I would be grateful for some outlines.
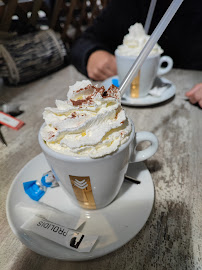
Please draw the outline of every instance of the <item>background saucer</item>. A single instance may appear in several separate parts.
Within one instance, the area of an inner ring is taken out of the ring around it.
[[[136,107],[141,106],[148,106],[160,103],[165,101],[169,99],[174,96],[176,92],[176,88],[174,84],[170,81],[163,77],[158,77],[158,81],[161,80],[162,82],[162,84],[167,84],[168,86],[168,87],[163,93],[160,97],[158,97],[150,95],[150,94],[145,97],[141,98],[131,98],[123,96],[121,100],[121,102],[123,105],[136,106]],[[105,88],[109,88],[112,83],[113,78],[114,79],[118,79],[118,76],[113,76],[102,82],[102,83],[100,84],[105,86]]]
[[[32,250],[41,255],[62,260],[75,261],[90,260],[102,256],[111,252],[122,246],[135,236],[143,227],[149,216],[153,205],[154,197],[154,188],[151,176],[144,163],[140,163],[130,164],[128,170],[127,174],[141,180],[141,184],[138,185],[125,181],[116,199],[108,206],[103,209],[97,210],[84,210],[73,204],[70,199],[63,191],[60,187],[48,189],[41,201],[63,211],[86,219],[86,223],[81,230],[84,234],[88,234],[99,235],[98,240],[90,253],[80,253],[66,248],[35,234],[25,234],[19,227],[33,214],[28,212],[24,213],[18,211],[15,207],[19,202],[30,203],[34,202],[25,193],[23,187],[23,181],[40,180],[43,173],[50,169],[43,154],[40,154],[30,161],[19,173],[14,180],[10,188],[7,198],[7,218],[10,226],[13,232],[19,239],[25,245]]]

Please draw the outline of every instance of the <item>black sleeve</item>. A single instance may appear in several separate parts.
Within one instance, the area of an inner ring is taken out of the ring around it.
[[[82,73],[87,76],[87,72],[86,67],[88,59],[91,53],[97,50],[105,50],[113,54],[117,46],[121,44],[124,36],[128,31],[129,26],[133,24],[139,20],[138,11],[140,8],[138,2],[140,1],[132,0],[111,0],[107,7],[103,10],[101,14],[95,19],[93,25],[88,28],[77,40],[72,47],[71,52],[71,63]]]

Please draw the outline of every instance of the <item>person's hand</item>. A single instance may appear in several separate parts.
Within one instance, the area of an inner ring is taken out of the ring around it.
[[[189,99],[189,101],[193,104],[198,103],[201,108],[202,108],[202,83],[198,83],[200,84],[197,84],[189,91],[185,94]]]
[[[106,51],[102,50],[98,50],[94,52],[90,55],[90,56],[87,63],[87,71],[89,78],[93,79],[94,80],[102,81],[108,78],[117,74],[116,60],[114,55],[113,55]]]

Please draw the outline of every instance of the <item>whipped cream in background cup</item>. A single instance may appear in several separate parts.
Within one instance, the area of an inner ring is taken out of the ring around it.
[[[118,193],[124,180],[124,176],[130,162],[137,162],[145,160],[154,155],[158,147],[158,141],[155,135],[149,132],[135,132],[134,124],[126,115],[121,106],[121,98],[117,87],[112,86],[106,91],[104,87],[98,88],[91,85],[90,81],[81,81],[70,87],[67,101],[56,101],[57,108],[46,108],[43,115],[46,123],[43,124],[39,132],[39,143],[52,170],[56,178],[63,189],[71,198],[73,202],[83,208],[90,209],[97,209],[105,207],[113,201]],[[148,141],[152,144],[147,148],[141,151],[136,151],[137,144],[143,141]]]
[[[163,75],[167,73],[172,69],[173,65],[173,61],[171,57],[167,56],[160,56],[163,52],[160,46],[156,44],[143,64],[138,74],[134,79],[131,84],[126,91],[124,95],[131,98],[135,98],[144,97],[148,94],[152,87],[156,77]],[[119,45],[115,51],[115,55],[117,64],[118,75],[120,83],[123,81],[126,75],[142,50],[147,42],[150,36],[145,34],[143,27],[140,23],[137,23],[129,28],[129,33],[124,37],[122,45]],[[161,66],[164,63],[166,63],[166,67]]]

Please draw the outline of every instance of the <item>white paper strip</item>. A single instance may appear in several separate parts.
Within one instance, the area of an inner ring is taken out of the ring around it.
[[[51,222],[44,219],[40,217],[34,215],[20,227],[24,230],[26,231],[30,231],[50,240],[51,240],[61,245],[78,252],[90,252],[93,246],[97,240],[99,236],[89,235],[85,235],[79,232],[67,229],[66,227],[59,225],[61,224]]]
[[[58,223],[62,226],[67,227],[65,228],[77,230],[84,222],[85,224],[85,219],[71,215],[69,214],[58,210],[43,203],[38,202],[30,204],[21,202],[16,205],[16,210],[19,211],[27,211],[41,217],[54,223]]]

